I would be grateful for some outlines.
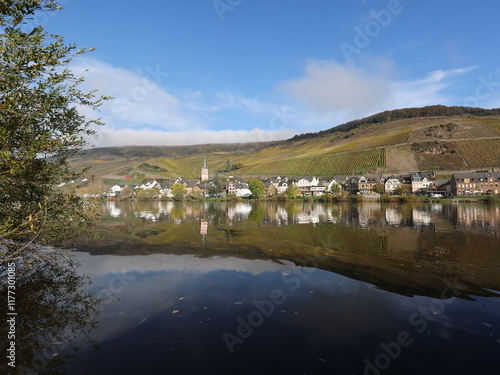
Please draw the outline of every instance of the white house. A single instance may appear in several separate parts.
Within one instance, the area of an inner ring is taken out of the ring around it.
[[[301,190],[301,194],[304,196],[308,196],[309,195],[314,193],[312,192],[311,191],[311,187],[317,187],[319,184],[320,180],[316,177],[301,177],[296,181],[295,185]]]
[[[303,177],[298,180],[297,179],[296,185],[300,188],[315,186],[317,186],[319,183],[319,179],[316,177]]]
[[[281,194],[287,191],[288,187],[289,187],[290,183],[286,181],[282,181],[275,185],[277,189],[278,194]]]
[[[412,186],[412,192],[415,192],[424,189],[428,189],[430,186],[430,182],[426,177],[422,177],[422,176],[418,174],[414,174],[411,176]]]
[[[161,185],[155,180],[153,181],[151,183],[151,181],[141,185],[139,188],[143,189],[148,190],[155,187],[161,190]]]
[[[392,176],[386,180],[385,185],[385,192],[388,193],[394,193],[395,190],[399,188],[401,188],[402,184],[400,180],[393,176]]]
[[[235,192],[236,196],[243,197],[248,197],[252,195],[247,183],[237,182],[239,183],[235,184]]]
[[[329,192],[333,191],[335,186],[338,186],[338,190],[341,191],[342,189],[342,184],[337,181],[338,180],[332,179],[333,180],[329,181],[325,189],[328,193]]]
[[[127,185],[114,185],[106,192],[107,197],[117,197],[121,192]]]

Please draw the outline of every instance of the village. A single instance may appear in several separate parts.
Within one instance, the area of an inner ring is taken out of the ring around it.
[[[364,200],[378,200],[381,195],[424,195],[433,198],[440,198],[454,196],[471,196],[500,194],[500,172],[491,169],[484,171],[453,173],[450,179],[436,179],[436,172],[414,172],[400,175],[374,174],[333,176],[329,178],[312,176],[291,177],[281,176],[257,179],[262,182],[263,191],[258,195],[270,197],[282,196],[303,197],[321,197],[326,194],[339,195],[362,196]],[[181,177],[169,179],[158,179],[146,180],[141,184],[122,185],[116,184],[97,194],[109,198],[134,198],[233,197],[250,198],[256,195],[249,186],[249,182],[255,178],[248,180],[237,177],[217,174],[210,179],[207,164],[205,159],[201,172],[201,178],[197,180],[185,180]]]

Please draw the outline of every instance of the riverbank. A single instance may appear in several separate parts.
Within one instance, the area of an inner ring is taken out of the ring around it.
[[[398,196],[390,195],[371,196],[357,195],[343,196],[339,195],[337,196],[305,197],[287,198],[289,197],[262,197],[256,198],[228,197],[202,197],[196,198],[190,197],[186,197],[182,199],[166,198],[105,198],[106,201],[149,201],[172,202],[233,202],[256,201],[263,202],[267,201],[272,202],[331,202],[335,203],[348,202],[354,203],[369,202],[402,203],[416,202],[431,203],[449,203],[453,204],[462,203],[500,204],[500,195],[474,196],[466,196],[439,198],[433,198],[421,196],[409,195],[402,195]]]

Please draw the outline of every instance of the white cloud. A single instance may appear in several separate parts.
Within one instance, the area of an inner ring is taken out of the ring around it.
[[[285,128],[274,130],[265,130],[257,128],[250,130],[218,130],[198,129],[194,128],[188,131],[170,131],[142,129],[101,127],[96,129],[97,135],[88,139],[90,144],[97,147],[104,147],[130,145],[149,145],[153,146],[164,145],[185,145],[227,143],[264,142],[291,138],[297,132],[293,129]]]
[[[189,270],[194,274],[203,274],[215,271],[223,270],[243,272],[247,272],[255,275],[259,275],[268,272],[286,271],[291,272],[294,266],[292,263],[284,260],[279,263],[266,260],[250,260],[232,257],[225,257],[201,258],[191,255],[156,254],[144,256],[125,257],[107,256],[90,256],[85,253],[78,254],[79,261],[85,264],[87,270],[86,275],[96,276],[120,272],[124,274],[132,272],[138,272],[142,273],[164,271],[171,272],[179,270]]]
[[[351,65],[343,65],[334,61],[327,61],[309,60],[305,67],[303,77],[283,83],[279,86],[291,97],[298,101],[298,106],[302,106],[303,110],[300,116],[301,121],[309,123],[338,125],[343,122],[367,116],[384,110],[440,104],[449,105],[460,105],[450,89],[456,84],[455,80],[465,75],[478,67],[472,67],[448,70],[437,70],[429,73],[423,78],[402,80],[393,77],[395,69],[392,62],[381,59],[374,59],[370,71]]]
[[[221,92],[210,95],[197,89],[175,95],[164,87],[168,82],[168,74],[157,67],[135,72],[89,58],[83,58],[71,66],[75,74],[85,77],[84,90],[98,90],[98,94],[115,97],[104,103],[97,114],[87,108],[80,108],[81,112],[90,118],[101,117],[106,126],[96,128],[97,137],[87,138],[90,144],[97,146],[146,145],[182,145],[212,143],[233,143],[267,141],[289,138],[297,133],[291,128],[290,119],[279,114],[282,106],[262,101],[258,98],[248,98],[242,95],[229,92]]]
[[[449,105],[455,104],[454,99],[446,90],[450,88],[453,83],[453,79],[461,76],[475,69],[476,67],[465,68],[449,70],[438,70],[428,73],[425,78],[413,80],[403,81],[389,82],[391,94],[391,101],[387,103],[387,109],[405,108],[410,107],[415,107],[438,104]]]
[[[342,111],[347,111],[354,115],[378,108],[387,98],[389,94],[387,86],[383,80],[368,75],[353,66],[342,65],[334,61],[327,61],[309,60],[305,68],[305,77],[284,83],[281,87],[289,94],[310,106],[313,110],[319,113]]]
[[[183,111],[179,99],[169,93],[159,85],[168,74],[157,67],[148,69],[144,72],[135,72],[122,68],[112,66],[94,59],[85,58],[79,60],[72,67],[76,74],[82,74],[85,78],[85,86],[91,89],[97,89],[100,94],[115,97],[104,103],[100,111],[100,115],[108,123],[115,125],[134,127],[141,126],[149,126],[165,129],[182,129],[193,123],[188,114]]]

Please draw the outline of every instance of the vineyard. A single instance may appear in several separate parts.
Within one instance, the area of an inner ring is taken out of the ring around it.
[[[466,163],[472,168],[481,168],[496,167],[500,166],[500,138],[496,138],[492,139],[470,140],[457,142],[457,145]]]
[[[170,178],[182,177],[187,179],[191,179],[195,178],[193,167],[187,164],[179,162],[175,160],[169,159],[153,159],[149,161],[150,169],[151,169],[150,173],[153,173],[155,170],[154,166],[161,168],[160,175]]]
[[[368,168],[373,168],[384,167],[386,164],[386,152],[385,148],[378,148],[362,151],[355,151],[343,153],[338,153],[316,157],[305,172],[306,175],[329,176],[347,174],[361,173]]]
[[[364,151],[356,151],[312,157],[289,159],[285,158],[273,161],[272,163],[263,163],[244,168],[239,172],[249,175],[276,175],[299,176],[304,175],[327,176],[346,174],[360,173],[369,168],[373,168],[384,167],[386,163],[386,157],[385,148],[378,148]]]
[[[406,143],[411,133],[411,131],[402,131],[395,134],[379,138],[370,144],[370,148],[371,147],[390,146],[399,144]]]

